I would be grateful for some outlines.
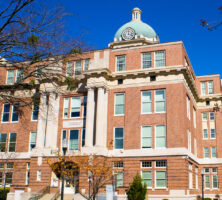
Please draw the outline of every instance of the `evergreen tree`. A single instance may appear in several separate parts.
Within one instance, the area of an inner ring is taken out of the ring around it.
[[[144,200],[146,196],[147,191],[147,187],[146,183],[144,184],[142,183],[142,179],[140,175],[137,172],[137,174],[134,178],[133,182],[131,184],[130,182],[130,187],[127,193],[128,199],[131,200]]]

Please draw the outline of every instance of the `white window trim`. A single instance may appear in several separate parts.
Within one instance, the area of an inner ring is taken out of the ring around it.
[[[38,121],[38,119],[36,120],[33,119],[33,117],[34,105],[32,105],[32,110],[31,117],[31,121]]]
[[[12,117],[8,116],[10,117],[10,122],[13,123],[17,123],[19,121],[19,117],[18,115],[18,120],[16,121],[12,121],[13,114],[14,110],[14,105],[12,105],[11,116]],[[11,107],[11,106],[10,105],[10,107]],[[9,112],[9,114],[10,114],[10,113]]]
[[[79,138],[80,134],[80,129],[78,128],[73,128],[73,129],[69,129],[68,133],[67,148],[67,152],[79,152],[81,147],[79,146],[81,146],[79,140],[80,142],[80,136]],[[70,136],[70,134],[71,130],[78,130],[78,149],[76,150],[69,150]],[[67,132],[66,133],[67,135]]]
[[[74,96],[72,97],[71,96],[70,102],[69,106],[70,104],[70,110],[69,115],[70,113],[70,119],[74,119],[81,118],[81,106],[82,108],[81,103],[81,96]],[[72,107],[72,98],[76,98],[78,97],[80,100],[80,115],[76,117],[71,117]],[[68,107],[68,109],[69,109],[69,108]],[[64,113],[63,112],[63,114],[64,114]],[[65,119],[66,119],[66,118],[65,117]]]
[[[159,170],[155,170],[155,189],[167,189],[167,175],[166,170]],[[165,178],[166,182],[166,186],[164,187],[157,187],[156,182],[157,182],[156,179],[156,172],[158,172],[159,171],[159,172],[164,171],[166,176]]]
[[[212,174],[211,176],[211,180],[212,184],[211,182],[212,188],[212,190],[218,190],[219,189],[218,184],[218,174]],[[217,187],[215,187],[217,188],[213,187],[213,176],[217,176]]]
[[[62,118],[64,119],[69,119],[69,107],[71,107],[71,101],[69,97],[67,97],[63,99],[63,115],[62,113],[63,117]],[[64,111],[65,107],[64,109],[65,105],[65,99],[68,99],[68,114],[67,118],[64,117]],[[71,115],[71,110],[70,113]]]
[[[122,126],[118,127],[113,127],[113,136],[114,140],[113,145],[114,143],[113,147],[113,150],[124,150],[124,127]],[[117,128],[123,128],[123,148],[121,149],[115,149],[115,129]]]
[[[115,58],[115,64],[116,62],[115,67],[115,72],[125,72],[126,70],[126,55],[124,54],[122,55],[116,55]],[[120,56],[124,56],[125,58],[125,70],[119,71],[117,69],[117,57],[119,57]]]
[[[209,176],[210,180],[211,178],[211,175],[209,174],[205,174],[204,176],[204,190],[210,190],[211,189],[211,185],[210,187],[206,187],[206,181],[205,180],[206,180],[205,176]],[[211,180],[210,181],[210,186],[211,184]]]
[[[148,114],[152,114],[152,109],[153,111],[152,104],[153,106],[152,97],[152,90],[145,90],[141,91],[141,114],[144,115]],[[142,102],[143,104],[142,100],[143,92],[150,92],[151,94],[151,112],[143,112],[142,109]]]
[[[10,123],[11,122],[10,119],[11,119],[10,114],[12,112],[11,109],[11,105],[10,104],[8,105],[10,105],[9,112],[9,120],[5,122],[3,122],[4,106],[4,105],[9,103],[3,103],[5,104],[2,105],[2,110],[1,123]]]
[[[213,83],[214,83],[211,79],[211,81],[207,81],[207,85],[208,93],[209,95],[213,95],[214,93],[214,84]],[[210,94],[209,91],[209,87],[210,89],[209,84],[211,82],[212,82],[212,86],[213,93]]]
[[[141,52],[141,69],[146,70],[152,68],[152,52]],[[150,53],[151,55],[151,67],[145,68],[143,68],[143,55],[146,53]]]
[[[42,177],[42,171],[41,170],[37,170],[37,176],[36,180],[39,181],[41,181]],[[39,176],[40,174],[40,178]]]
[[[153,129],[152,125],[143,125],[143,126],[142,125],[140,129],[141,137],[141,149],[144,149],[142,150],[147,149],[153,149]],[[143,148],[142,145],[142,139],[143,137],[142,132],[142,128],[144,127],[151,127],[151,140],[152,138],[151,144],[151,148]]]
[[[167,147],[167,132],[166,125],[164,124],[158,124],[156,125],[155,124],[154,131],[154,136],[155,144],[154,149],[166,149]],[[157,141],[156,138],[156,126],[161,126],[165,126],[165,147],[157,147],[156,142]]]
[[[203,134],[202,138],[203,140],[207,140],[209,137],[208,129],[209,128],[205,128],[203,129],[202,130],[202,136]],[[207,135],[208,137],[206,138],[204,138],[204,130],[206,129],[207,131]]]
[[[202,97],[203,96],[207,94],[206,88],[206,82],[205,81],[201,81],[200,83],[201,93]],[[205,85],[204,89],[205,87],[205,93],[203,92],[202,87],[202,83]]]
[[[140,175],[143,181],[142,174],[143,171],[145,172],[148,171],[146,172],[151,172],[151,180],[152,186],[151,187],[147,186],[147,188],[152,189],[153,187],[153,180],[154,182],[153,177],[153,172],[152,167],[150,168],[141,168],[144,169],[150,169],[150,170],[142,170],[140,171]]]
[[[17,137],[17,133],[15,132],[10,132],[8,138],[8,142],[7,146],[8,144],[7,152],[10,153],[15,153],[16,151],[16,145]],[[16,133],[16,137],[15,146],[15,151],[9,151],[9,147],[11,135],[12,133]]]
[[[166,67],[166,51],[164,50],[156,50],[158,51],[154,51],[154,68],[160,68],[165,67]],[[156,52],[164,52],[165,66],[159,66],[157,67],[156,64]]]
[[[152,169],[152,167],[153,161],[145,160],[143,160],[139,163],[141,164],[141,168],[144,169]],[[144,167],[142,166],[142,162],[151,162],[151,167]]]
[[[156,89],[158,90],[154,90],[154,112],[157,113],[166,113],[167,108],[166,103],[166,90],[164,89]],[[163,90],[164,91],[165,101],[165,111],[159,112],[156,111],[156,100],[155,95],[156,97],[156,91],[160,91]]]
[[[31,133],[34,132],[36,133],[36,137],[35,146],[36,144],[35,148],[37,145],[37,131],[31,131],[29,135],[29,152],[31,152]]]
[[[119,93],[114,93],[114,116],[124,116],[125,114],[125,93],[123,92],[117,92]],[[116,114],[116,95],[119,94],[123,94],[124,96],[124,113],[122,114]]]
[[[6,79],[6,84],[9,85],[16,83],[15,82],[15,70],[7,70]],[[8,83],[8,71],[14,71],[13,79],[13,83]]]

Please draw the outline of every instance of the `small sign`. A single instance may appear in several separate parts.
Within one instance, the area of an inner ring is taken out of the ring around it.
[[[84,120],[72,120],[68,121],[63,121],[63,128],[67,128],[78,127],[83,127],[84,123]]]
[[[106,185],[106,200],[113,200],[113,186],[111,185]]]

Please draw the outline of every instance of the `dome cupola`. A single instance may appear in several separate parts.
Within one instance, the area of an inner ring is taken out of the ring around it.
[[[141,15],[142,11],[138,8],[137,7],[132,10],[132,20],[129,22],[120,27],[117,31],[114,37],[114,42],[110,43],[110,47],[116,46],[116,45],[125,43],[129,43],[142,42],[143,40],[143,43],[150,44],[159,43],[159,38],[155,31],[154,31],[152,27],[151,27],[147,24],[141,21]]]

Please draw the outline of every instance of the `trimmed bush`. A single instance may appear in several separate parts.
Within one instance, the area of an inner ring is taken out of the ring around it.
[[[130,182],[130,187],[127,193],[128,200],[144,200],[146,196],[147,190],[147,185],[142,183],[142,179],[140,175],[137,172],[137,174],[134,178],[133,182],[131,184]]]
[[[213,200],[210,198],[204,198],[204,200]]]
[[[4,192],[4,188],[0,188],[0,200],[6,200],[7,194],[7,192],[8,194],[10,189],[9,188],[5,188],[5,195],[2,194],[4,194],[3,190]]]

